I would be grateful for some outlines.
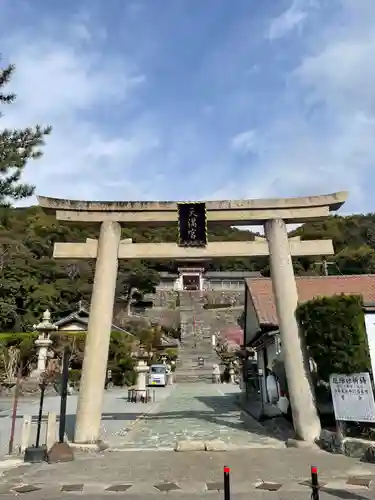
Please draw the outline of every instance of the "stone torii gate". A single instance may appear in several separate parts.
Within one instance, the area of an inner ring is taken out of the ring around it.
[[[320,196],[281,199],[254,200],[206,201],[205,206],[207,222],[230,226],[264,225],[265,238],[257,238],[253,241],[219,242],[209,242],[201,248],[186,248],[173,243],[133,243],[129,240],[121,240],[121,224],[129,227],[133,226],[177,225],[179,204],[175,202],[99,202],[58,199],[38,196],[39,205],[47,212],[55,214],[57,220],[68,222],[100,223],[99,240],[90,239],[82,243],[55,243],[53,257],[63,259],[96,259],[96,264],[78,405],[75,438],[75,443],[91,443],[99,441],[102,406],[119,259],[181,259],[231,257],[269,256],[272,279],[295,430],[298,438],[312,442],[320,434],[320,424],[304,364],[303,353],[295,312],[298,302],[298,298],[291,256],[324,256],[334,254],[332,240],[317,240],[301,241],[297,238],[288,239],[286,224],[299,223],[321,219],[340,208],[347,198],[346,191]]]

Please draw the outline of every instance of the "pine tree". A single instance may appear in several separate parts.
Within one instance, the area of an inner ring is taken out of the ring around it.
[[[23,129],[16,129],[12,130],[8,129],[0,130],[0,206],[7,206],[13,201],[24,199],[31,196],[34,192],[35,187],[21,181],[21,175],[29,159],[33,160],[42,157],[42,152],[41,148],[44,144],[44,137],[51,133],[51,127],[42,127],[37,125],[34,127],[30,127]],[[0,68],[0,105],[8,105],[13,103],[16,97],[14,93],[4,93],[4,88],[9,82],[15,70],[15,65],[10,65],[4,68]],[[0,111],[0,120],[3,115]]]

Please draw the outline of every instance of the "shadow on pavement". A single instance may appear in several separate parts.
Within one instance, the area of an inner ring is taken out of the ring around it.
[[[336,489],[326,488],[321,488],[321,491],[336,498],[344,500],[369,500],[369,497],[358,494],[354,492]]]
[[[132,422],[144,414],[140,413],[102,413],[101,422],[110,421],[122,421],[126,422],[127,421]],[[66,416],[66,434],[69,441],[73,441],[76,421],[76,414],[70,414]]]
[[[201,420],[218,426],[231,428],[233,430],[250,432],[267,438],[275,436],[261,425],[260,423],[250,417],[245,421],[237,416],[238,412],[242,415],[243,411],[236,405],[235,398],[233,394],[216,396],[194,396],[196,400],[204,404],[205,408],[198,410],[181,410],[152,413],[147,414],[144,418],[144,422],[154,423],[169,420]]]

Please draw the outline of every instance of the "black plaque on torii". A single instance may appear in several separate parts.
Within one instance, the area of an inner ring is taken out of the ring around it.
[[[207,244],[207,223],[206,206],[204,202],[187,202],[185,203],[178,203],[178,220],[179,228],[178,245],[185,247],[205,247]]]

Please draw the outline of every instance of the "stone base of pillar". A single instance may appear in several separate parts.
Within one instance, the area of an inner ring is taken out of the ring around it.
[[[88,451],[101,452],[107,450],[110,446],[102,440],[97,440],[99,441],[91,442],[69,442],[69,446],[74,450],[74,449],[78,449],[82,451]]]
[[[63,442],[65,443],[55,443],[48,452],[47,459],[48,463],[59,463],[70,462],[74,460],[74,454],[73,449],[68,445],[70,444]]]

